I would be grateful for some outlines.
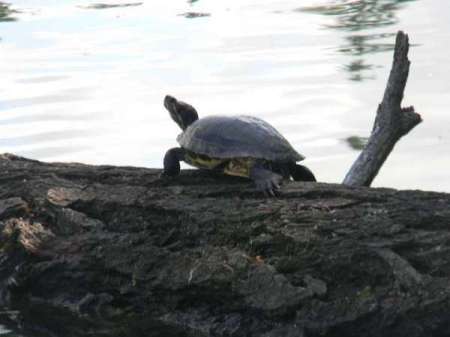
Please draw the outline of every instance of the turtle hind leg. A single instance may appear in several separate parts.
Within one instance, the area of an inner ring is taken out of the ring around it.
[[[270,170],[282,176],[283,178],[284,179],[289,180],[291,176],[290,167],[290,165],[286,163],[282,162],[271,162],[270,165]]]
[[[185,153],[183,149],[181,148],[170,148],[166,153],[164,157],[164,170],[162,174],[165,176],[175,176],[179,175],[180,171],[180,161],[184,161]]]
[[[317,180],[316,179],[313,173],[305,166],[293,163],[289,166],[290,172],[290,174],[295,181],[311,181],[315,182]]]
[[[282,181],[282,176],[271,171],[266,169],[261,165],[256,164],[250,168],[250,173],[249,177],[255,182],[257,189],[264,192],[264,194],[271,196],[275,196],[275,192],[279,189]]]

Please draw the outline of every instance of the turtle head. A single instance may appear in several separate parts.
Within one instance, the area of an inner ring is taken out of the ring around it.
[[[190,125],[197,120],[198,120],[198,116],[197,112],[194,107],[169,95],[166,95],[164,99],[164,104],[165,108],[170,112],[171,117],[179,126],[183,131]]]

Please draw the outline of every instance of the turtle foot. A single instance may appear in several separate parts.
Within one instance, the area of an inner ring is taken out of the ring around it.
[[[282,182],[282,176],[277,174],[273,172],[260,167],[253,167],[250,172],[250,178],[254,181],[256,186],[258,190],[262,191],[266,196],[271,197],[275,197],[276,193],[279,189]]]
[[[296,164],[292,164],[290,168],[290,173],[292,177],[295,181],[311,181],[315,183],[316,179],[314,175],[310,169],[305,166]]]
[[[184,150],[180,148],[172,148],[166,152],[164,159],[164,168],[163,172],[160,176],[166,176],[170,177],[177,176],[180,172],[180,161],[185,159],[184,158]]]

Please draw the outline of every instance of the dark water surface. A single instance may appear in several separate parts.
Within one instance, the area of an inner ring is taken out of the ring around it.
[[[299,151],[307,157],[305,164],[313,170],[321,181],[340,182],[357,155],[360,143],[346,140],[369,136],[377,105],[381,99],[392,60],[392,50],[396,31],[402,29],[410,35],[412,66],[403,104],[414,105],[425,121],[398,144],[375,181],[374,186],[450,191],[450,83],[449,49],[450,35],[450,2],[446,0],[421,1],[367,0],[302,1],[246,0],[219,1],[211,0],[187,1],[95,1],[19,0],[0,4],[0,152],[11,152],[45,161],[75,161],[89,163],[161,167],[165,150],[176,145],[177,126],[170,119],[162,104],[164,95],[171,94],[194,105],[201,116],[216,114],[248,114],[264,118],[282,132]]]

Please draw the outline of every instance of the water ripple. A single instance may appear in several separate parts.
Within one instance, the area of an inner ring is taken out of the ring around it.
[[[42,142],[52,142],[56,141],[74,139],[90,137],[98,133],[98,130],[85,130],[81,129],[77,130],[76,129],[67,130],[55,131],[44,132],[21,136],[17,136],[0,138],[0,146],[7,147],[11,147],[29,145],[33,145]]]
[[[71,89],[68,89],[64,91],[53,94],[43,95],[31,97],[27,97],[0,101],[0,110],[9,110],[29,106],[33,106],[45,104],[66,103],[88,99],[92,88],[75,88]]]

